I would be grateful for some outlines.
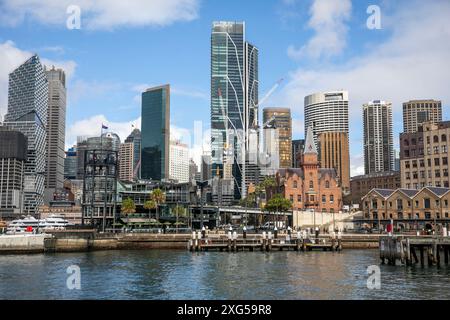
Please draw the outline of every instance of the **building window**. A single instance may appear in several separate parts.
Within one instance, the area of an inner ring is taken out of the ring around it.
[[[330,195],[330,203],[332,203],[333,205],[334,201],[334,195]]]
[[[435,171],[435,176],[436,178],[440,178],[441,174],[440,175],[440,170],[438,169],[436,170]]]
[[[435,158],[434,161],[435,166],[440,166],[440,158]]]
[[[298,181],[293,181],[293,188],[295,188],[296,189],[298,185],[297,182]]]
[[[439,143],[439,138],[436,134],[433,138],[433,142],[435,143]]]
[[[443,146],[442,146],[441,150],[442,148],[442,153],[447,153],[447,146],[445,145]]]
[[[431,219],[431,213],[427,212],[425,214],[425,219]]]
[[[309,182],[309,187],[310,189],[314,189],[314,184],[312,180]]]
[[[328,190],[330,187],[330,182],[327,180],[325,183],[325,186]]]
[[[298,194],[297,199],[298,202],[302,202],[302,197],[303,196],[299,195]]]
[[[429,198],[425,198],[424,201],[424,208],[426,209],[430,209],[431,207],[431,200]]]
[[[322,203],[326,203],[326,196],[324,195],[322,195]]]
[[[448,157],[443,157],[442,159],[443,165],[448,165]]]
[[[447,136],[444,134],[442,134],[441,139],[442,142],[446,142],[447,140]]]
[[[294,196],[292,195],[290,195],[290,200],[292,204],[294,200]]]

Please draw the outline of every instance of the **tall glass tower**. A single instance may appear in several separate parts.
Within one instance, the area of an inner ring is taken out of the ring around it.
[[[12,72],[9,76],[8,103],[8,111],[5,117],[5,125],[15,130],[22,132],[28,138],[27,160],[25,164],[24,187],[24,213],[32,215],[39,215],[39,207],[44,204],[44,196],[46,165],[46,154],[48,95],[48,81],[43,67],[38,56],[34,55]]]
[[[221,178],[233,180],[235,189],[234,193],[236,200],[246,195],[246,168],[249,146],[249,135],[251,130],[258,130],[258,96],[259,92],[258,69],[258,49],[245,40],[245,22],[213,22],[211,40],[211,136],[212,176],[219,174]]]
[[[158,180],[169,179],[170,119],[170,85],[164,85],[157,87],[151,88],[142,93],[141,144],[141,179],[147,179]]]

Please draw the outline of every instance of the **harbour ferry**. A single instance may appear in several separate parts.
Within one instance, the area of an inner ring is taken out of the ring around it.
[[[25,218],[14,220],[7,226],[6,234],[14,234],[44,232],[50,230],[64,230],[68,226],[70,226],[69,222],[61,216],[55,215],[51,215],[45,219],[37,219],[31,216],[26,216]]]

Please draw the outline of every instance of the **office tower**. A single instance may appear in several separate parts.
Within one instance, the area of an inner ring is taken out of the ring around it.
[[[391,103],[379,100],[375,100],[363,105],[364,142],[365,175],[379,172],[394,171],[395,157],[393,145],[392,108],[392,104]]]
[[[343,132],[349,134],[349,117],[348,113],[349,105],[348,91],[334,91],[328,92],[316,93],[305,97],[304,101],[305,113],[305,133],[310,126],[313,132],[314,140],[317,144],[319,134],[323,132]],[[319,153],[320,153],[320,146],[317,145]]]
[[[88,137],[82,136],[78,136],[77,139],[77,143],[76,147],[77,153],[77,173],[76,180],[82,180],[84,176],[84,168],[85,154],[87,146],[87,141]]]
[[[347,134],[343,132],[323,132],[318,135],[318,139],[321,150],[319,161],[322,168],[332,168],[336,169],[337,174],[344,192],[349,192],[350,188],[350,172],[349,143],[348,145],[349,138]]]
[[[261,167],[263,175],[274,175],[280,167],[280,160],[279,150],[280,146],[279,137],[279,129],[271,125],[266,125],[263,129],[263,138],[264,136],[263,151],[264,157],[261,161]]]
[[[402,188],[413,189],[420,189],[424,187],[439,187],[450,188],[450,181],[448,152],[450,147],[450,121],[435,123],[431,121],[423,123],[420,127],[418,131],[414,133],[401,133],[400,138],[401,183]]]
[[[234,195],[236,199],[246,196],[246,165],[242,165],[247,163],[250,130],[257,130],[258,124],[258,95],[259,91],[258,60],[258,49],[245,40],[245,22],[214,22],[212,26],[211,43],[211,144],[212,150],[211,154],[212,160],[211,172],[214,177],[218,172],[221,178],[232,179],[234,186]]]
[[[77,178],[77,159],[78,161],[76,146],[74,146],[70,148],[65,152],[66,156],[64,160],[64,177],[65,179],[74,180]]]
[[[82,203],[82,210],[83,214],[82,219],[83,224],[87,222],[96,227],[102,227],[103,230],[114,223],[116,218],[117,182],[118,151],[115,150],[115,140],[113,136],[104,136],[100,137],[94,137],[86,139],[86,148],[84,154],[84,173]]]
[[[201,179],[202,181],[206,181],[212,179],[211,162],[212,162],[211,155],[209,154],[205,154],[201,156]]]
[[[198,167],[194,160],[192,159],[190,159],[189,164],[189,179],[192,183],[192,181],[196,181],[199,176],[199,172]]]
[[[180,183],[185,183],[189,182],[189,149],[187,145],[182,143],[179,141],[174,141],[170,141],[169,170],[169,176],[171,180],[175,180]]]
[[[120,145],[119,152],[119,180],[129,182],[133,182],[133,174],[134,152],[134,144],[131,142],[125,142]]]
[[[164,85],[158,87],[150,88],[142,93],[141,132],[141,175],[142,179],[147,179],[158,180],[169,179],[169,158],[170,120],[170,85]]]
[[[48,99],[47,122],[47,150],[46,189],[50,189],[52,194],[56,190],[62,189],[64,180],[65,131],[66,113],[66,93],[65,74],[63,70],[53,68],[45,71],[48,82]]]
[[[25,164],[27,155],[27,139],[24,134],[18,131],[13,131],[5,127],[0,127],[0,219],[6,219],[10,220],[18,217],[23,212],[22,208],[24,183]]]
[[[299,159],[301,158],[301,154],[303,153],[305,145],[305,141],[304,139],[300,139],[298,140],[293,140],[292,143],[292,160],[293,162],[292,167],[294,168],[298,168],[300,167],[300,163]]]
[[[292,123],[291,112],[289,108],[265,108],[263,111],[263,123],[266,123],[272,119],[273,119],[273,126],[278,130],[279,152],[279,168],[290,168],[292,165]]]
[[[40,206],[44,203],[45,174],[46,170],[46,143],[47,135],[46,131],[47,123],[48,93],[48,83],[44,69],[37,54],[33,56],[12,72],[9,76],[8,101],[8,111],[5,117],[4,125],[14,130],[22,132],[27,138],[28,142],[27,160],[25,164],[24,189],[24,202],[23,206],[25,214],[38,215]]]
[[[441,101],[431,100],[411,100],[411,101],[403,103],[403,111],[404,133],[413,133],[418,131],[419,126],[426,122],[430,122],[437,123],[442,121],[442,106]]]
[[[141,156],[141,143],[142,139],[141,136],[141,132],[140,130],[136,128],[131,133],[126,139],[125,142],[128,143],[133,143],[134,154],[133,167],[133,171],[134,179],[140,179]]]

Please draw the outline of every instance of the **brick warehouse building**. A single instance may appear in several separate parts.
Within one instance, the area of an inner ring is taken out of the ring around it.
[[[450,223],[450,189],[446,188],[432,187],[425,187],[420,190],[404,189],[372,189],[363,199],[363,205],[364,219],[371,222],[375,225],[379,224],[384,225],[389,223],[390,219],[394,219],[394,224],[401,226],[407,229],[413,229],[426,224],[446,224]]]
[[[318,154],[316,146],[314,142],[311,127],[308,130],[301,168],[281,169],[276,173],[276,187],[270,193],[270,197],[277,193],[282,194],[285,198],[291,201],[293,210],[314,210],[320,212],[339,212],[342,208],[342,189],[335,169],[319,168]]]

